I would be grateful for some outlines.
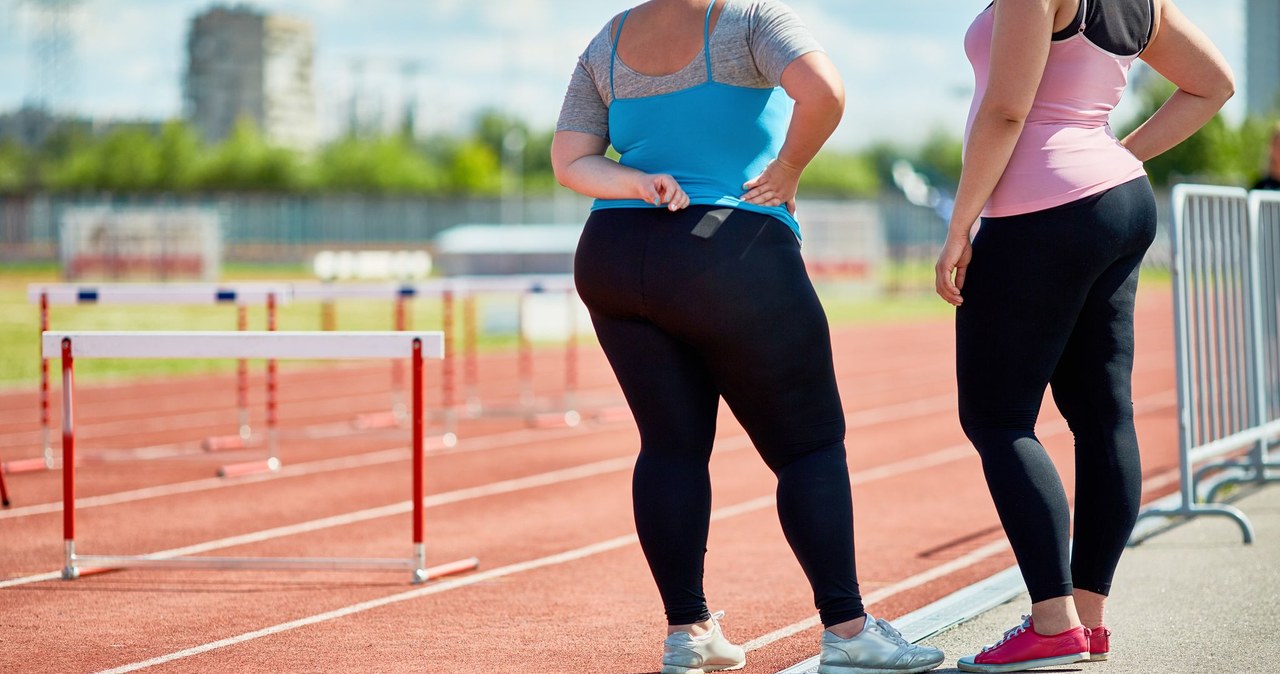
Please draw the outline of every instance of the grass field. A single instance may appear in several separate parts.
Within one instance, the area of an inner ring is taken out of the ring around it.
[[[27,284],[59,281],[56,264],[7,265],[0,269],[0,388],[33,387],[38,381],[38,310],[27,301]],[[63,330],[230,330],[236,327],[236,308],[229,306],[155,307],[127,306],[56,306],[51,309],[51,328]],[[919,290],[890,297],[867,297],[865,292],[849,292],[846,285],[818,282],[818,290],[833,325],[875,322],[901,322],[950,316],[952,308],[927,291],[927,277],[911,284]],[[138,361],[92,360],[77,367],[77,375],[82,381],[156,375],[229,371],[235,364],[228,361]],[[336,304],[340,330],[391,330],[393,305],[383,301],[349,300]],[[309,270],[302,266],[226,266],[222,277],[226,281],[309,279]],[[321,310],[318,302],[295,302],[279,308],[278,330],[319,330]],[[441,324],[441,305],[433,299],[411,302],[411,326],[433,330]],[[480,349],[511,347],[515,341],[515,334],[482,334]],[[514,309],[514,297],[496,297],[478,306],[479,315]],[[260,308],[249,310],[250,329],[265,329],[265,314]]]

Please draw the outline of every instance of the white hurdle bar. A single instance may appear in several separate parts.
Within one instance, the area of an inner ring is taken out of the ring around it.
[[[252,332],[45,332],[42,337],[42,354],[45,358],[60,357],[62,370],[63,440],[64,463],[63,480],[65,565],[62,572],[63,579],[73,579],[95,570],[134,567],[163,567],[228,569],[260,568],[277,569],[412,569],[414,583],[475,569],[479,562],[475,557],[428,568],[425,563],[424,520],[424,450],[423,359],[443,357],[445,342],[440,332],[355,332],[340,333]],[[75,493],[74,362],[76,358],[305,359],[410,359],[413,380],[412,411],[412,492],[413,514],[412,555],[407,558],[269,558],[235,557],[83,555],[75,551]]]
[[[274,326],[277,307],[289,301],[292,295],[291,285],[279,283],[247,283],[225,284],[198,283],[144,284],[138,283],[105,283],[101,284],[32,284],[28,286],[28,301],[39,306],[39,329],[42,334],[50,329],[50,305],[165,305],[169,306],[222,305],[234,304],[237,308],[237,329],[247,330],[247,306],[262,306],[266,308],[268,326]],[[42,439],[42,459],[7,462],[4,467],[11,473],[55,468],[55,463],[51,443],[49,374],[47,358],[42,354],[40,368],[40,419]],[[233,436],[242,446],[251,435],[248,407],[247,363],[242,359],[237,365],[237,399],[239,419],[238,436]],[[268,416],[270,412],[274,376],[274,366],[268,362]],[[232,444],[212,437],[205,442],[208,448]]]

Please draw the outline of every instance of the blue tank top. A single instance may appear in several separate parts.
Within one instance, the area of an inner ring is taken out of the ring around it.
[[[688,194],[691,204],[730,207],[766,214],[783,221],[800,237],[798,222],[784,206],[767,207],[744,202],[737,197],[745,192],[743,184],[759,175],[781,150],[791,117],[792,101],[779,86],[768,89],[735,86],[716,82],[712,72],[710,46],[710,20],[715,1],[708,8],[704,29],[704,51],[707,73],[707,83],[661,95],[619,99],[614,88],[613,76],[618,44],[629,11],[622,16],[613,44],[610,65],[610,88],[613,98],[608,114],[611,143],[620,155],[619,163],[646,173],[670,173]],[[592,210],[615,208],[656,208],[644,200],[596,199]]]

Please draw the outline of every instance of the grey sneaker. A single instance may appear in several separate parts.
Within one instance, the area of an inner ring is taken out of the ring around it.
[[[704,635],[696,637],[684,632],[669,635],[664,642],[661,674],[703,674],[710,672],[736,670],[743,668],[747,662],[743,647],[731,643],[726,639],[718,621],[725,615],[722,611],[712,615],[712,630]]]
[[[943,651],[930,647],[914,645],[905,640],[899,632],[886,621],[875,619],[868,613],[864,629],[860,633],[849,639],[843,639],[828,631],[823,632],[818,674],[914,674],[933,669],[944,661]]]

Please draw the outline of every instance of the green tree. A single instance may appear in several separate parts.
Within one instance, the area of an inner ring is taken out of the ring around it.
[[[165,124],[157,141],[160,167],[160,177],[156,186],[169,191],[186,192],[196,187],[200,178],[201,162],[206,150],[197,133],[182,121],[174,120]]]
[[[444,186],[445,178],[442,170],[414,145],[411,139],[403,134],[372,139],[346,138],[331,145],[320,154],[318,170],[320,186],[332,190],[348,190],[372,193],[426,193],[438,191]]]
[[[493,195],[500,193],[502,184],[500,156],[487,144],[479,140],[470,140],[457,145],[451,154],[448,167],[448,185],[451,191],[462,194]]]
[[[148,191],[158,188],[162,175],[162,160],[159,145],[155,137],[143,127],[125,127],[109,133],[97,147],[97,178],[93,187],[101,190],[122,192],[133,191]]]
[[[1229,127],[1220,113],[1189,138],[1177,146],[1145,163],[1146,171],[1154,184],[1163,186],[1182,181],[1242,182],[1240,135]],[[1162,78],[1154,77],[1136,93],[1141,105],[1134,119],[1119,129],[1118,137],[1123,138],[1156,113],[1175,91],[1174,85]]]
[[[1263,176],[1268,169],[1270,141],[1275,129],[1276,120],[1259,117],[1249,117],[1244,120],[1238,130],[1240,152],[1238,156],[1239,160],[1238,171],[1244,178],[1244,184],[1251,185]]]
[[[959,183],[962,166],[963,143],[961,139],[950,134],[942,129],[935,129],[915,154],[915,167],[926,174],[935,185],[954,188]]]
[[[845,198],[874,196],[880,189],[881,183],[872,159],[868,155],[830,150],[823,150],[811,162],[803,174],[799,190],[800,197],[832,197]]]
[[[0,144],[0,193],[12,193],[24,191],[28,186],[31,157],[23,148],[15,143],[6,141]]]
[[[278,191],[292,191],[306,187],[307,181],[303,164],[297,155],[290,150],[268,146],[251,119],[243,118],[235,126],[230,136],[217,146],[201,173],[199,183],[202,188],[217,190]]]

